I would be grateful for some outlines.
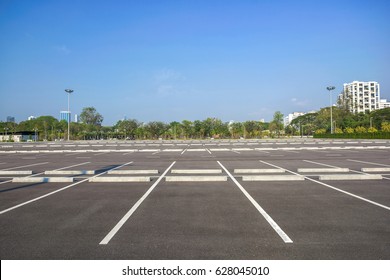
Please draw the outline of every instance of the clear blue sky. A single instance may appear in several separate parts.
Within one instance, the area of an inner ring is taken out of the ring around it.
[[[356,80],[380,82],[382,98],[390,98],[390,1],[332,1],[276,1],[272,0],[242,1],[184,1],[131,1],[21,0],[0,0],[0,120],[13,115],[18,123],[29,116],[51,115],[59,119],[59,111],[67,109],[67,97],[64,89],[69,87],[75,90],[71,98],[71,113],[80,113],[83,107],[94,106],[104,117],[103,125],[112,125],[125,116],[143,121],[161,120],[165,122],[218,117],[225,121],[271,120],[274,112],[278,110],[285,114],[295,111],[315,110],[329,105],[328,85],[335,85],[334,101],[344,83]]]

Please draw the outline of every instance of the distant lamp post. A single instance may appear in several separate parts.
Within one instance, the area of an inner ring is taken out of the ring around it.
[[[70,121],[71,117],[70,112],[70,94],[75,91],[71,89],[65,89],[65,93],[66,91],[68,95],[68,132],[67,139],[69,142],[70,138]]]
[[[329,91],[330,95],[330,116],[331,130],[331,134],[333,134],[333,124],[332,109],[332,96],[331,91],[335,89],[335,86],[328,86],[327,89]]]

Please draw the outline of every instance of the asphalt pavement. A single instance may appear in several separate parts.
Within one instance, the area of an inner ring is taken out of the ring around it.
[[[0,259],[219,259],[223,260],[234,259],[390,259],[390,140],[336,140],[301,138],[265,140],[124,141],[88,141],[28,143],[0,143]]]

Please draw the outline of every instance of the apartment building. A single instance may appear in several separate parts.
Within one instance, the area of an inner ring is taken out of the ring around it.
[[[339,96],[339,101],[345,106],[353,113],[364,113],[373,111],[381,108],[380,89],[379,83],[372,81],[368,82],[354,81],[351,83],[345,83],[343,92]]]

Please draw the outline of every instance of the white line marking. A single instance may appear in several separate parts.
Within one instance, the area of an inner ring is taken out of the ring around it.
[[[66,154],[65,156],[77,155],[82,153],[84,152],[73,152],[75,153]]]
[[[4,169],[1,169],[5,171],[6,170],[10,170],[19,169],[21,168],[33,166],[40,165],[48,164],[50,162],[42,162],[44,163],[39,163],[27,165],[16,167]]]
[[[111,152],[109,151],[105,152],[101,152],[94,154],[96,156],[105,154]]]
[[[185,153],[187,150],[188,149],[184,149],[181,153],[181,155]]]
[[[206,147],[206,151],[210,154],[212,154],[210,150],[207,148]]]
[[[230,151],[238,154],[240,154],[240,152],[232,150]]]
[[[355,160],[347,159],[347,161],[357,162],[360,163],[364,163],[374,165],[381,166],[390,167],[390,165],[376,163],[363,161]]]
[[[253,198],[242,186],[232,175],[218,160],[217,163],[221,166],[236,185],[248,199],[259,212],[279,235],[285,243],[293,243],[293,242],[289,237],[279,226],[268,214]]]
[[[315,164],[328,167],[335,168],[341,168],[339,167],[338,167],[326,164],[321,163],[308,160],[302,160],[306,162]]]
[[[306,179],[319,184],[335,190],[353,197],[364,201],[372,204],[378,206],[387,210],[390,210],[390,207],[383,205],[368,199],[362,197],[343,190],[332,186],[328,184],[318,181],[309,177],[305,176],[305,180]],[[259,160],[263,163],[272,166],[276,168],[282,168],[280,167],[266,162]],[[301,175],[297,173],[286,169],[285,168],[286,171],[296,175]]]
[[[176,162],[175,160],[164,172],[157,180],[146,192],[131,208],[122,218],[114,227],[103,239],[99,244],[100,245],[106,245],[114,236],[126,222],[137,209],[141,204],[148,196],[163,178],[166,174]]]
[[[20,204],[14,206],[1,211],[0,210],[0,215],[15,209],[31,203],[49,196],[51,195],[59,192],[77,185],[87,181],[90,179],[88,178],[70,185],[64,187],[55,191],[49,193],[38,197]],[[108,172],[109,171],[117,169],[132,163],[133,162],[129,162],[99,174],[92,177],[91,178],[97,177],[102,175]]]

